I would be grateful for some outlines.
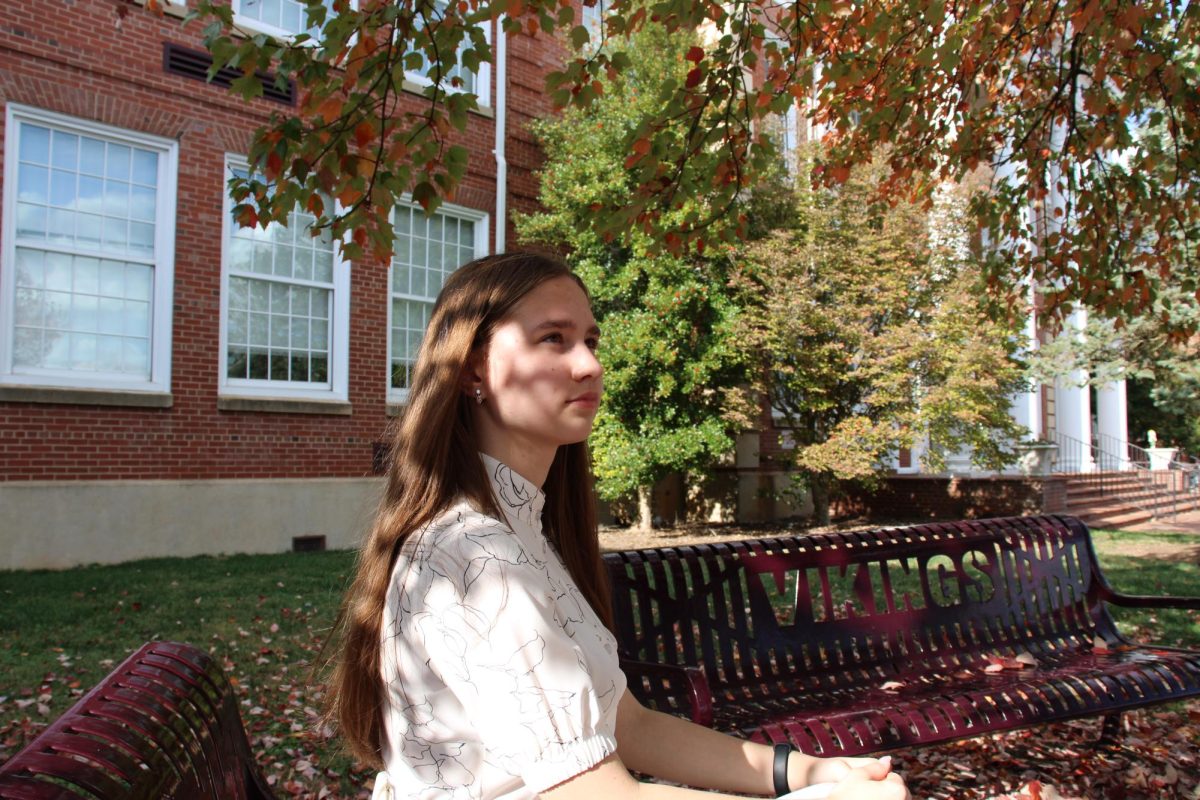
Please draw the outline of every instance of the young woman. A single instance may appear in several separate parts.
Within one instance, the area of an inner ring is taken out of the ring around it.
[[[560,262],[537,254],[507,254],[471,261],[449,277],[434,308],[416,366],[410,398],[395,435],[385,495],[339,619],[340,649],[330,690],[331,709],[354,755],[383,769],[376,782],[376,798],[445,798],[574,800],[715,797],[707,792],[636,782],[629,769],[679,783],[741,794],[776,794],[818,782],[835,782],[835,800],[900,800],[909,797],[902,780],[877,759],[819,759],[740,740],[643,707],[626,691],[609,622],[608,590],[599,553],[586,445],[601,396],[602,370],[595,353],[600,335],[582,283]]]

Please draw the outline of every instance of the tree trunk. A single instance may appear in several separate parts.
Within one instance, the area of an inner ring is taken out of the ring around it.
[[[830,481],[827,475],[819,473],[809,473],[809,483],[813,505],[813,523],[817,526],[826,526],[830,524]]]
[[[652,528],[652,509],[651,504],[652,492],[653,486],[640,486],[637,491],[638,503],[638,518],[636,524],[636,529],[649,532]]]

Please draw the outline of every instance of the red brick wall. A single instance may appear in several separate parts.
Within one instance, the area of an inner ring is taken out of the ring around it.
[[[891,521],[951,520],[1044,513],[1062,513],[1065,509],[1065,483],[1061,477],[939,477],[914,475],[889,477],[875,490],[852,488],[836,501],[831,511],[836,516],[862,516],[872,520]]]
[[[0,5],[0,106],[14,102],[179,140],[174,318],[171,388],[174,406],[166,409],[0,402],[0,481],[88,479],[156,479],[357,476],[371,474],[372,444],[386,431],[386,272],[381,265],[355,264],[351,277],[349,417],[217,410],[222,200],[225,152],[245,152],[251,132],[278,106],[265,100],[247,104],[218,88],[162,71],[162,43],[169,41],[201,50],[199,24],[183,27],[178,17],[155,17],[127,0],[4,0]],[[536,199],[536,174],[541,155],[523,126],[530,117],[551,111],[542,87],[543,73],[554,66],[555,44],[520,36],[510,39],[510,207],[528,209]],[[454,202],[495,215],[494,120],[473,114],[463,139],[471,151],[470,171]]]

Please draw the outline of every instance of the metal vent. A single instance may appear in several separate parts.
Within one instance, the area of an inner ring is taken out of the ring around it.
[[[167,73],[207,82],[227,89],[235,79],[241,77],[241,71],[231,68],[221,69],[209,82],[207,73],[213,62],[212,57],[208,52],[194,50],[171,43],[164,43],[164,69]],[[256,72],[256,76],[262,84],[264,98],[287,105],[295,105],[295,83],[289,80],[285,90],[279,89],[275,84],[275,75]]]
[[[292,537],[292,548],[293,552],[324,552],[327,548],[326,535],[304,535]]]

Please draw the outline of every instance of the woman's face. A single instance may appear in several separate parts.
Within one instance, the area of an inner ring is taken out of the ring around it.
[[[505,445],[523,450],[540,450],[583,441],[591,431],[602,391],[602,369],[595,353],[600,333],[583,290],[570,278],[560,277],[548,280],[526,295],[495,329],[479,374],[485,404],[480,408],[489,434],[509,439]]]

